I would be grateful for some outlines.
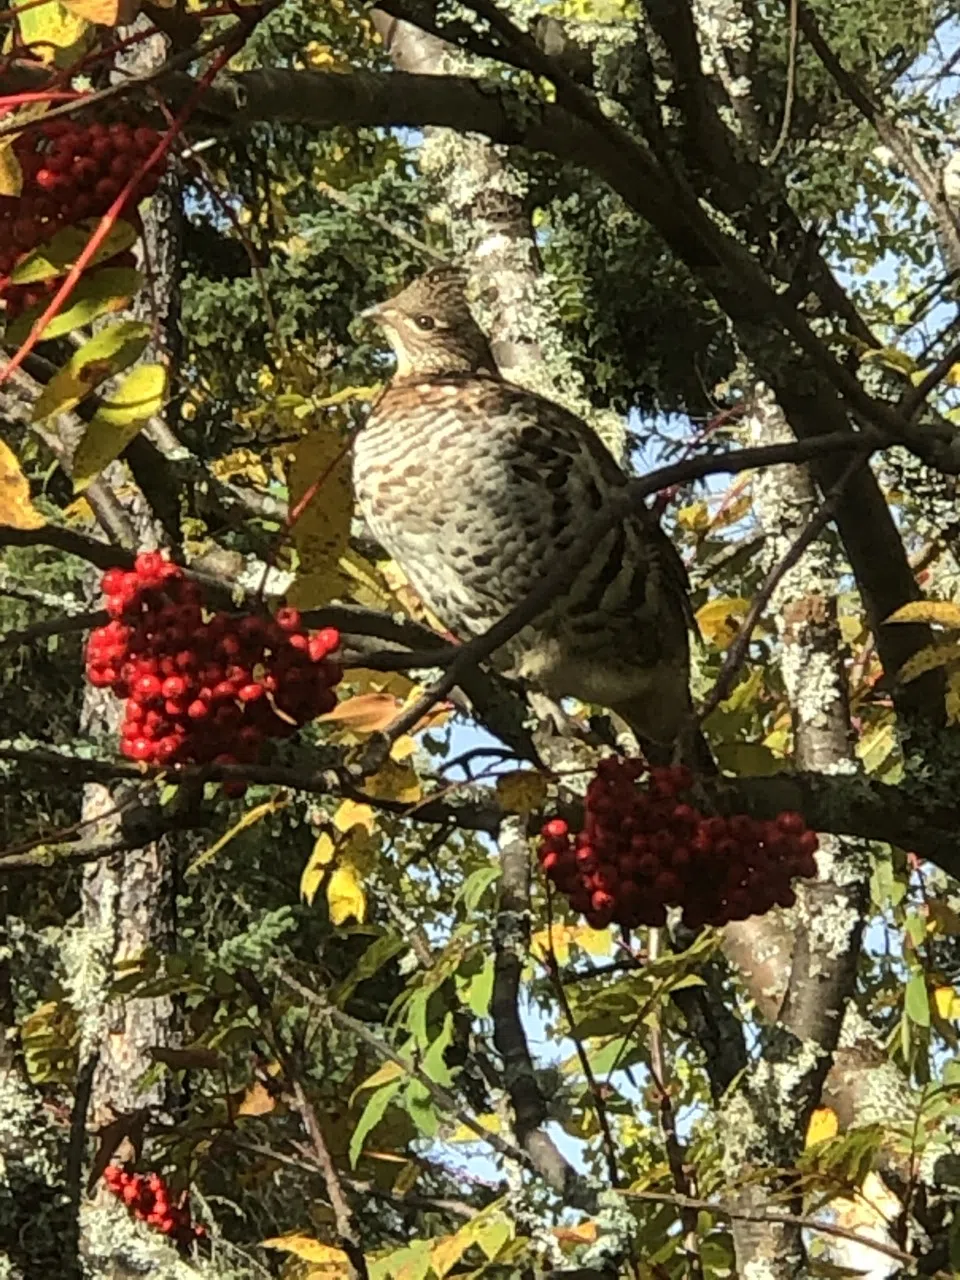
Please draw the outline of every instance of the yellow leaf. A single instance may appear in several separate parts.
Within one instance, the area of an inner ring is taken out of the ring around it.
[[[960,723],[960,670],[952,670],[947,677],[947,685],[945,697],[945,705],[948,724],[953,725]]]
[[[21,470],[16,456],[6,443],[0,440],[0,524],[19,529],[36,529],[45,525],[45,520],[35,509],[31,501],[29,483]]]
[[[576,1245],[593,1243],[597,1240],[599,1232],[596,1222],[592,1220],[588,1220],[571,1227],[564,1226],[552,1228],[552,1234],[562,1243]]]
[[[905,374],[909,374],[918,368],[914,359],[906,353],[892,347],[882,347],[880,348],[869,348],[862,354],[861,359],[863,363],[878,363],[894,369]]]
[[[75,491],[82,490],[119,456],[130,442],[153,416],[159,413],[163,405],[167,379],[166,369],[161,364],[144,364],[136,367],[127,375],[109,400],[104,401],[89,424],[74,456],[73,473]]]
[[[18,159],[12,149],[12,144],[16,137],[10,136],[0,140],[0,197],[11,197],[16,198],[21,195],[23,184],[23,173]]]
[[[321,832],[316,841],[314,847],[301,875],[300,896],[311,906],[329,866],[335,857],[336,849],[331,836],[326,832]]]
[[[388,760],[379,771],[366,780],[365,789],[368,794],[379,799],[391,800],[407,804],[414,804],[422,797],[422,786],[419,778],[412,766]]]
[[[960,364],[953,364],[946,375],[945,382],[947,386],[955,387],[960,386]]]
[[[960,996],[952,986],[940,986],[933,991],[933,1002],[938,1015],[944,1020],[960,1020]]]
[[[343,864],[336,867],[332,873],[327,888],[327,900],[331,921],[336,927],[352,916],[361,924],[366,918],[366,898],[356,868],[349,864]]]
[[[230,842],[243,831],[253,826],[264,818],[284,808],[289,803],[289,797],[282,792],[279,796],[247,810],[238,821],[209,848],[197,856],[187,869],[186,875],[194,875],[207,864]]]
[[[260,1081],[255,1081],[248,1089],[236,1109],[236,1114],[240,1116],[259,1116],[268,1114],[276,1108],[276,1100]]]
[[[320,721],[342,724],[357,733],[368,734],[382,731],[395,719],[400,709],[397,699],[390,694],[382,693],[370,693],[343,700],[330,712],[320,717]]]
[[[867,772],[872,773],[880,769],[896,746],[896,737],[893,723],[880,723],[870,727],[856,745],[856,753],[862,761]]]
[[[312,431],[297,444],[292,452],[288,473],[291,514],[299,512],[289,535],[299,557],[298,575],[287,595],[288,603],[299,608],[312,608],[326,603],[340,592],[344,582],[338,564],[348,547],[353,509],[353,497],[349,445],[339,433],[328,427]]]
[[[696,619],[701,633],[706,641],[722,649],[728,647],[739,631],[738,623],[748,611],[749,603],[746,599],[721,597],[707,602],[696,612]]]
[[[390,750],[390,757],[393,761],[400,762],[410,757],[416,751],[416,741],[409,735],[401,735],[393,744]]]
[[[465,1124],[461,1124],[445,1139],[450,1142],[457,1143],[475,1142],[480,1140],[478,1135],[473,1128]],[[479,1114],[474,1118],[478,1126],[486,1132],[499,1133],[503,1127],[500,1117],[495,1113]]]
[[[828,1107],[822,1107],[814,1110],[809,1121],[805,1142],[805,1146],[809,1148],[821,1142],[835,1137],[839,1131],[839,1125],[836,1113]]]
[[[371,807],[349,798],[341,802],[333,817],[333,824],[340,831],[346,833],[356,826],[364,828],[367,832],[372,834],[375,823],[375,816]]]
[[[702,532],[708,529],[710,525],[710,515],[708,506],[705,501],[700,500],[683,506],[677,511],[676,518],[677,522],[681,527],[694,532]]]
[[[541,774],[531,770],[522,770],[499,775],[496,780],[496,790],[499,801],[506,812],[526,816],[541,808],[546,801],[548,788],[547,779]]]
[[[898,680],[902,683],[908,683],[929,671],[947,665],[960,659],[960,641],[950,641],[925,647],[914,654],[903,665],[898,674]]]
[[[50,239],[34,249],[18,262],[11,274],[11,281],[16,284],[30,284],[65,276],[75,265],[100,227],[100,218],[91,218],[61,229]],[[85,269],[89,270],[132,247],[138,239],[138,232],[129,221],[118,219],[97,246]],[[133,321],[126,323],[132,327],[146,328],[149,335],[149,326]]]
[[[455,1266],[472,1242],[471,1238],[464,1230],[441,1239],[432,1247],[430,1255],[431,1267],[440,1280],[444,1280],[449,1271]]]
[[[367,607],[392,611],[396,609],[399,602],[395,600],[386,583],[373,563],[348,547],[340,559],[339,564],[340,571],[346,581],[351,599]]]
[[[571,945],[575,945],[588,954],[595,956],[609,955],[611,950],[611,936],[608,930],[596,930],[585,924],[575,924],[555,923],[550,932],[546,929],[540,930],[532,935],[530,944],[532,952],[540,958],[546,958],[551,940],[558,963],[566,964],[569,959]]]
[[[397,1062],[389,1061],[386,1062],[356,1087],[351,1096],[351,1105],[358,1094],[366,1090],[371,1090],[379,1088],[405,1075],[405,1068]]]
[[[63,0],[63,4],[73,13],[91,23],[106,26],[128,25],[133,22],[139,10],[138,0]]]
[[[271,1238],[261,1242],[261,1246],[291,1254],[313,1264],[320,1264],[331,1277],[338,1275],[349,1276],[351,1272],[348,1256],[344,1251],[316,1240],[301,1233],[294,1232],[284,1236]]]
[[[897,610],[886,619],[887,623],[924,623],[956,629],[960,629],[960,605],[945,601],[922,600],[910,602]]]
[[[33,8],[25,7],[18,13],[18,23],[24,43],[29,44],[33,55],[45,64],[66,67],[76,60],[92,30],[90,24],[84,18],[73,13],[58,0],[49,0]]]
[[[37,422],[53,414],[66,412],[73,408],[100,383],[122,371],[140,357],[149,341],[151,327],[142,321],[122,321],[101,330],[74,353],[63,368],[58,371],[44,388],[34,406],[32,420]]]

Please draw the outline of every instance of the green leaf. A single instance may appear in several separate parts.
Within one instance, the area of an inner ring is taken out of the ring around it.
[[[388,1060],[370,1076],[358,1085],[351,1096],[351,1106],[358,1094],[369,1089],[378,1089],[394,1081],[404,1078],[407,1074],[405,1068],[399,1063]]]
[[[482,867],[472,873],[463,883],[454,900],[462,900],[468,913],[472,913],[476,910],[483,895],[490,886],[499,878],[500,868],[496,865]]]
[[[907,1018],[919,1027],[930,1027],[930,1012],[925,975],[920,971],[911,976],[906,985],[904,996],[904,1007]]]
[[[924,647],[905,662],[898,673],[897,679],[904,684],[909,683],[929,671],[956,662],[960,659],[960,641],[952,641]]]
[[[448,1087],[453,1084],[453,1078],[444,1058],[445,1052],[452,1042],[453,1036],[453,1016],[451,1012],[445,1016],[443,1027],[440,1033],[430,1046],[422,1061],[422,1068],[425,1074],[436,1083]]]
[[[164,365],[146,364],[135,367],[112,395],[111,399],[103,403],[88,426],[74,457],[73,474],[75,492],[82,491],[107,465],[118,457],[151,417],[162,409],[166,389],[167,375]]]
[[[151,330],[148,323],[130,320],[118,322],[103,329],[74,353],[64,367],[59,370],[43,390],[34,406],[32,418],[35,423],[51,415],[69,411],[101,383],[132,365],[142,354],[149,340]]]
[[[46,325],[41,336],[45,340],[50,340],[89,323],[101,315],[124,309],[143,284],[143,275],[133,268],[119,267],[104,267],[81,278],[61,311]],[[34,323],[45,310],[48,304],[44,302],[26,310],[7,326],[5,340],[12,345],[20,345],[29,335]]]
[[[466,1003],[476,1017],[483,1017],[487,1015],[492,996],[494,976],[494,957],[491,953],[486,959],[480,971],[471,978],[466,994]]]
[[[349,1154],[351,1166],[355,1167],[361,1155],[365,1138],[383,1118],[389,1105],[403,1084],[403,1079],[396,1079],[379,1088],[370,1097],[358,1120],[350,1141]]]
[[[419,1081],[413,1081],[407,1089],[407,1107],[408,1113],[421,1134],[429,1139],[434,1139],[439,1132],[440,1122],[430,1095],[424,1084]]]
[[[65,275],[77,262],[100,223],[100,218],[92,218],[75,225],[61,229],[50,241],[35,248],[11,272],[11,283],[22,285],[33,283]],[[138,232],[127,222],[119,219],[109,230],[85,269],[95,266],[130,248],[138,238]]]
[[[385,934],[377,939],[367,948],[354,968],[348,976],[334,991],[332,997],[333,1003],[342,1006],[352,995],[358,985],[374,976],[387,963],[397,955],[408,948],[408,941],[403,937],[393,934]]]

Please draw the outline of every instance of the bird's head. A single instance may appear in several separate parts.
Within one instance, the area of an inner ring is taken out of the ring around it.
[[[466,277],[462,272],[450,267],[438,267],[419,277],[392,298],[363,312],[363,316],[377,322],[383,329],[397,357],[397,378],[404,380],[484,371],[495,374],[496,368],[486,337],[473,318],[465,296]]]

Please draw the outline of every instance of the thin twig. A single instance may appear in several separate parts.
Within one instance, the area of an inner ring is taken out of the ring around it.
[[[862,1236],[851,1230],[835,1224],[804,1216],[774,1211],[754,1212],[729,1208],[721,1204],[673,1193],[627,1190],[620,1193],[627,1197],[653,1203],[668,1204],[697,1211],[704,1211],[729,1220],[752,1222],[763,1224],[775,1224],[792,1225],[850,1241],[904,1263],[911,1264],[916,1261],[912,1256],[891,1245],[875,1239]]]
[[[576,1021],[565,990],[553,944],[553,924],[552,887],[548,881],[546,899],[547,935],[546,968],[569,1029],[569,1036],[573,1040],[582,1070],[590,1091],[603,1140],[609,1178],[612,1187],[617,1188],[620,1184],[616,1144],[610,1126],[602,1091],[592,1069],[586,1049],[578,1032]]]
[[[692,1189],[685,1165],[684,1150],[678,1135],[675,1114],[666,1081],[667,1077],[661,1026],[659,1016],[654,1016],[649,1029],[649,1068],[658,1096],[658,1117],[672,1179],[678,1195],[684,1198],[690,1198]],[[693,1280],[702,1280],[703,1276],[697,1227],[697,1212],[686,1205],[680,1205],[680,1215],[684,1231],[684,1246],[687,1256],[688,1273]],[[658,958],[661,932],[658,928],[652,928],[649,933],[648,958],[652,962]]]
[[[333,1210],[338,1238],[358,1280],[368,1280],[369,1273],[358,1226],[353,1209],[346,1197],[339,1174],[326,1142],[315,1110],[306,1095],[299,1077],[291,1081],[296,1106],[313,1146],[315,1157],[326,1186],[328,1198]]]
[[[784,107],[780,131],[773,147],[765,162],[768,167],[773,165],[782,151],[789,135],[795,91],[797,64],[798,18],[798,0],[790,0],[789,25],[789,35],[787,59],[787,78],[785,90]]]
[[[37,621],[21,629],[0,634],[0,648],[11,647],[32,642],[40,639],[86,631],[93,627],[105,625],[110,617],[103,611],[88,613]]]
[[[487,1130],[471,1115],[462,1108],[454,1095],[433,1080],[417,1066],[406,1059],[365,1025],[331,1004],[319,993],[305,986],[287,972],[279,970],[281,981],[330,1021],[357,1036],[383,1060],[393,1062],[412,1078],[421,1083],[436,1103],[460,1123],[470,1129],[478,1138],[494,1148],[500,1154],[526,1167],[528,1162],[523,1152],[496,1134]]]
[[[952,345],[915,387],[911,387],[904,395],[900,403],[900,408],[906,418],[912,419],[919,413],[926,399],[960,360],[960,342]]]

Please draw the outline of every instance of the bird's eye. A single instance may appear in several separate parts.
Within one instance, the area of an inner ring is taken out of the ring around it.
[[[435,329],[435,321],[431,315],[423,314],[415,317],[415,323],[421,330],[428,331]]]

